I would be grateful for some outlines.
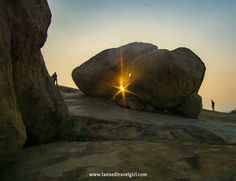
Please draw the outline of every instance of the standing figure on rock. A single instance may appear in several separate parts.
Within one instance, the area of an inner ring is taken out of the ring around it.
[[[211,99],[212,109],[214,112],[215,110],[215,102],[212,100]]]
[[[53,81],[54,85],[58,85],[57,78],[57,73],[55,71],[51,77],[52,81]]]

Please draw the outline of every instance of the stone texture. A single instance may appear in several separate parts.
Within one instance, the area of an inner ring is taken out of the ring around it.
[[[16,161],[8,166],[5,172],[0,174],[1,181],[17,180],[18,181],[32,180],[39,181],[52,181],[68,180],[72,181],[115,180],[136,180],[153,181],[157,180],[170,181],[234,181],[236,177],[236,146],[211,145],[167,143],[140,141],[102,141],[94,142],[60,142],[43,145],[30,148],[23,151],[17,156]],[[133,173],[130,177],[92,177],[88,174],[95,173],[102,173],[100,172],[113,173],[117,172],[122,173],[132,172],[147,173],[147,177],[135,177]]]
[[[133,97],[129,96],[131,97],[128,97],[126,101],[127,101],[127,105],[129,109],[138,111],[142,111],[144,108],[144,106],[139,102],[137,98]]]
[[[205,67],[201,59],[190,50],[186,48],[179,48],[173,51],[163,50],[156,50],[144,55],[137,58],[133,61],[131,82],[130,90],[135,93],[138,98],[142,101],[153,105],[158,108],[163,109],[172,109],[180,105],[185,99],[189,95],[193,93],[198,91],[203,80],[205,71]]]
[[[99,177],[89,177],[89,173],[114,172],[143,172],[149,175],[143,178],[133,178],[133,180],[145,180],[150,181],[158,179],[168,181],[206,181],[210,180],[215,181],[234,181],[236,177],[236,133],[235,114],[230,114],[203,110],[200,115],[197,121],[193,119],[179,116],[135,111],[123,108],[103,98],[91,96],[85,96],[77,89],[61,87],[62,94],[68,105],[71,117],[74,124],[73,131],[78,134],[83,130],[87,130],[87,134],[83,134],[83,140],[94,140],[80,142],[74,137],[77,142],[58,142],[27,148],[21,151],[17,156],[14,162],[8,165],[0,174],[0,181],[18,180],[16,181],[34,180],[38,181],[65,180],[75,181],[80,180],[130,180],[130,178]]]
[[[192,118],[196,118],[200,113],[202,109],[202,100],[201,96],[197,95],[199,94],[194,93],[190,95],[189,95],[181,105],[179,109],[183,114],[187,116]]]
[[[147,53],[158,48],[154,45],[145,43],[132,43],[118,48],[107,49],[96,55],[84,63],[80,66],[74,69],[72,73],[72,77],[75,83],[80,89],[84,93],[88,95],[109,97],[113,96],[117,90],[112,85],[118,86],[120,81],[120,75],[125,73],[125,77],[129,73],[128,71],[133,59],[139,56]],[[121,70],[121,65],[122,63],[124,68],[125,69]],[[121,64],[121,58],[123,61]]]
[[[4,5],[4,1],[0,1],[0,165],[10,160],[17,151],[22,147],[25,142],[26,138],[26,132],[25,127],[23,123],[21,115],[18,109],[14,86],[13,81],[12,58],[11,51],[11,33],[8,21],[7,13]]]
[[[1,160],[11,156],[24,144],[26,137],[25,128],[26,126],[27,138],[28,143],[33,144],[47,142],[54,140],[60,134],[60,130],[63,122],[67,116],[67,108],[61,95],[58,88],[51,83],[50,78],[46,69],[43,57],[40,49],[45,43],[47,36],[47,31],[51,18],[51,14],[46,0],[30,1],[32,0],[22,0],[12,1],[0,0],[0,76],[0,144],[1,148],[0,155]]]
[[[148,112],[155,112],[155,107],[149,104],[148,104],[146,105],[145,106],[145,110]]]
[[[133,96],[129,96],[124,98],[123,97],[119,95],[120,96],[116,96],[115,100],[117,104],[121,106],[121,107],[125,107],[130,109],[133,110],[140,111],[144,110],[144,106],[138,101],[138,99]]]
[[[185,48],[178,48],[172,51],[163,49],[159,49],[154,45],[143,43],[131,43],[129,44],[118,48],[108,49],[103,51],[90,59],[80,66],[75,69],[72,73],[73,80],[84,94],[96,96],[103,96],[109,98],[113,98],[119,90],[120,85],[126,86],[126,95],[130,94],[138,98],[144,105],[149,104],[160,110],[177,110],[180,105],[184,102],[187,97],[195,92],[197,93],[200,87],[204,77],[206,68],[201,59],[189,49]],[[197,106],[200,107],[201,103]]]
[[[86,139],[91,140],[147,140],[157,142],[162,141],[166,141],[171,143],[178,142],[209,144],[215,144],[219,145],[226,144],[232,145],[236,144],[236,126],[235,122],[236,118],[236,114],[231,114],[202,110],[199,117],[196,119],[188,118],[168,112],[166,113],[156,111],[156,114],[152,113],[130,110],[118,105],[112,101],[99,97],[89,96],[85,96],[77,89],[73,90],[63,87],[61,91],[64,98],[68,106],[70,114],[74,124],[73,129],[69,131],[74,134],[72,140],[77,141],[81,139],[79,134],[81,130],[86,129],[88,133]]]

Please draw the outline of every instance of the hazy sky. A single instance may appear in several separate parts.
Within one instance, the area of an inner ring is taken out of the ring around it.
[[[199,93],[203,98],[204,108],[211,108],[210,100],[214,99],[216,103],[216,109],[222,111],[230,111],[236,107],[236,1],[232,0],[127,0],[48,0],[53,15],[51,24],[48,34],[48,39],[43,49],[44,58],[50,74],[55,71],[58,73],[59,84],[75,87],[71,75],[72,70],[79,65],[101,51],[108,48],[117,47],[132,42],[142,42],[153,43],[159,47],[171,50],[180,47],[188,47],[198,55],[204,62],[206,66],[206,75]]]

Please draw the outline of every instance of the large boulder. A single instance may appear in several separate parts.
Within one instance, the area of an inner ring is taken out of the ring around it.
[[[72,75],[74,81],[81,91],[87,95],[102,96],[110,98],[122,94],[122,88],[125,88],[124,92],[130,96],[134,96],[145,105],[150,105],[163,110],[172,110],[176,111],[181,110],[180,107],[184,102],[187,97],[194,93],[197,93],[203,80],[206,67],[199,57],[190,50],[186,48],[178,48],[172,51],[161,49],[157,49],[157,46],[144,43],[131,43],[129,44],[118,48],[108,49],[103,51],[73,70]],[[195,101],[193,104],[198,108],[202,106],[201,101]],[[200,113],[199,108],[196,112]],[[188,100],[189,103],[192,99]],[[195,113],[194,116],[189,117],[195,117]]]
[[[150,103],[158,108],[165,109],[172,109],[178,106],[184,102],[185,98],[193,93],[197,93],[201,85],[205,72],[205,66],[201,59],[190,50],[186,48],[177,48],[176,50],[170,51],[163,49],[159,50],[155,50],[146,54],[142,56],[137,57],[133,62],[132,66],[132,70],[131,84],[129,88],[140,100],[146,103]]]
[[[22,147],[25,142],[26,138],[26,130],[24,125],[22,119],[20,112],[17,105],[17,100],[14,87],[13,80],[12,60],[11,49],[11,34],[6,10],[4,6],[4,2],[0,0],[0,165],[8,161],[15,153],[17,151]]]
[[[35,1],[29,0],[22,0],[12,1],[0,0],[0,88],[0,164],[11,158],[23,145],[26,139],[26,132],[28,143],[33,144],[48,142],[54,140],[60,133],[63,121],[66,119],[68,111],[63,99],[57,87],[52,84],[48,73],[40,50],[47,38],[47,31],[51,18],[51,14],[46,0],[39,0]]]
[[[88,95],[110,97],[118,90],[113,85],[119,85],[120,79],[120,75],[127,76],[130,67],[134,59],[142,55],[157,49],[158,48],[154,45],[146,43],[141,43],[135,42],[137,43],[131,43],[127,45],[117,48],[107,49],[96,55],[84,63],[80,66],[74,69],[72,73],[72,77],[75,83],[80,89],[84,93]]]

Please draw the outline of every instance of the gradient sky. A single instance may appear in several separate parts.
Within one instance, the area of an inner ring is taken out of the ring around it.
[[[206,66],[206,75],[200,90],[200,94],[203,98],[203,107],[208,109],[211,107],[210,100],[214,99],[216,103],[216,110],[223,111],[230,111],[236,107],[236,1],[232,0],[127,0],[48,0],[53,15],[51,24],[48,34],[48,39],[43,49],[43,53],[48,70],[51,75],[55,70],[58,74],[59,84],[72,87],[76,87],[71,77],[72,70],[96,54],[105,49],[120,46],[132,42],[144,42],[156,44],[160,48],[172,50],[178,47],[188,47],[198,55],[202,59]]]

